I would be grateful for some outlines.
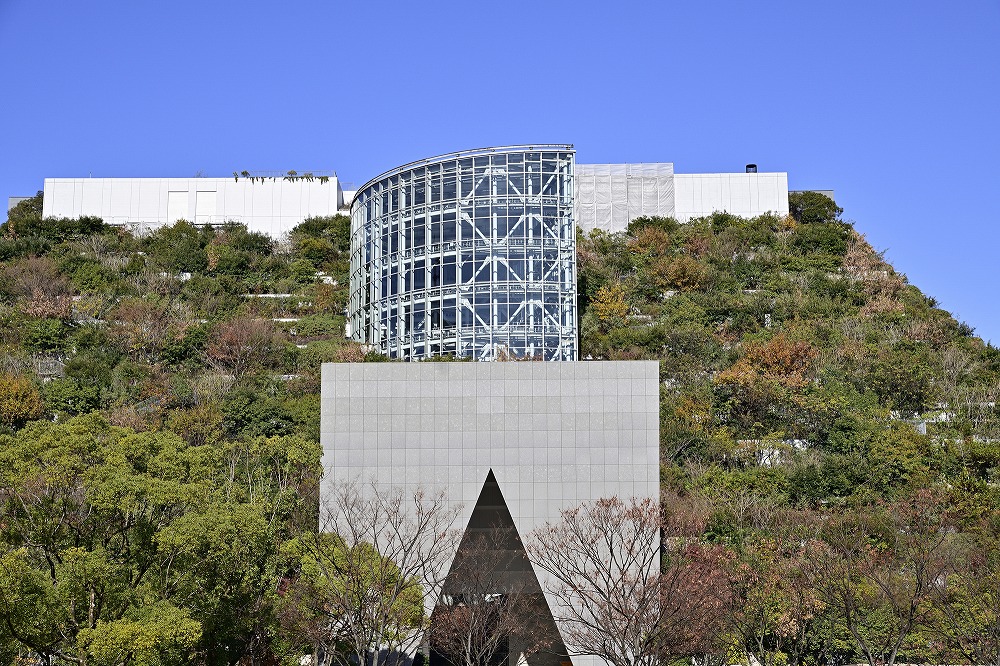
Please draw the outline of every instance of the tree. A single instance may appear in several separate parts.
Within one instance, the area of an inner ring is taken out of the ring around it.
[[[43,191],[37,191],[35,196],[23,200],[19,202],[7,212],[7,220],[4,227],[4,231],[12,236],[16,236],[27,223],[36,223],[41,220],[43,211]]]
[[[51,661],[90,665],[210,663],[261,663],[267,654],[279,577],[279,544],[314,524],[319,452],[317,445],[295,437],[250,440],[217,446],[192,447],[171,432],[141,433],[111,426],[96,413],[59,423],[37,422],[12,435],[0,435],[0,635],[0,655],[7,648]]]
[[[817,563],[823,547],[817,540],[791,538],[785,543],[764,537],[744,544],[740,558],[733,563],[730,576],[734,597],[727,623],[730,645],[736,652],[748,655],[763,666],[774,666],[785,663],[796,666],[818,653],[824,657],[829,642],[823,632],[830,620],[816,585]]]
[[[308,587],[301,596],[304,607],[296,611],[299,617],[311,618],[307,623],[317,644],[318,664],[369,664],[376,666],[394,663],[400,654],[412,654],[425,641],[428,624],[425,612],[437,598],[460,534],[452,528],[459,507],[451,507],[442,494],[431,495],[421,489],[408,496],[401,491],[346,484],[333,487],[320,505],[320,532],[301,536],[297,547],[303,555],[300,576]]]
[[[601,326],[605,330],[625,325],[628,321],[629,309],[625,296],[625,291],[620,281],[606,284],[598,289],[591,303],[592,308]]]
[[[306,238],[323,239],[328,240],[332,245],[331,249],[335,252],[342,253],[349,251],[350,247],[350,217],[345,215],[310,217],[292,229],[290,235],[298,253],[300,245]]]
[[[707,267],[696,259],[686,255],[673,257],[663,256],[656,259],[651,268],[654,279],[661,288],[672,288],[682,291],[691,291],[699,289],[707,282],[709,275]]]
[[[153,261],[158,265],[168,270],[192,272],[204,270],[209,262],[205,248],[209,238],[187,221],[180,220],[171,226],[160,227],[144,239],[143,246]]]
[[[986,530],[976,540],[958,551],[953,568],[947,573],[946,584],[933,586],[932,599],[937,622],[935,626],[945,651],[945,658],[966,660],[970,663],[1000,666],[1000,546],[995,535]]]
[[[199,630],[176,604],[164,599],[156,585],[162,563],[157,554],[156,533],[179,515],[197,485],[165,472],[185,457],[176,437],[168,434],[138,434],[109,427],[103,419],[93,414],[60,424],[35,423],[0,442],[0,566],[0,623],[18,645],[45,660],[51,657],[77,664],[118,664],[120,660],[95,658],[94,651],[110,655],[126,634],[133,636],[132,653],[188,645]],[[170,621],[144,623],[141,640],[129,626],[155,615]]]
[[[533,531],[528,549],[533,561],[551,577],[544,585],[557,604],[552,613],[562,626],[567,646],[578,653],[596,656],[615,666],[646,666],[684,656],[703,654],[711,649],[727,597],[721,564],[726,557],[721,547],[707,547],[686,538],[671,537],[665,541],[662,566],[660,536],[664,524],[658,502],[648,499],[605,498],[562,512],[561,520]]]
[[[859,652],[871,666],[893,666],[902,653],[912,661],[927,654],[911,654],[916,647],[908,642],[920,629],[932,629],[934,621],[931,602],[937,587],[943,583],[950,568],[947,545],[949,530],[947,505],[935,492],[921,489],[908,498],[880,506],[877,511],[838,520],[826,530],[827,551],[817,559],[820,564],[817,580],[822,599],[840,615]]]
[[[789,213],[796,221],[804,224],[834,222],[838,220],[843,211],[831,198],[819,192],[813,191],[789,192]]]

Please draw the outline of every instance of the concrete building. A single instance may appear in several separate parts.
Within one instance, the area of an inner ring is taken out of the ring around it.
[[[291,181],[276,173],[252,178],[47,178],[44,182],[44,215],[50,217],[98,216],[108,223],[144,230],[184,219],[201,225],[234,221],[244,223],[252,230],[279,236],[307,217],[348,213],[356,192],[343,190],[334,172],[315,172],[311,180],[300,177]],[[586,232],[598,228],[608,232],[623,231],[631,220],[642,215],[672,216],[681,221],[722,211],[750,218],[764,213],[787,214],[788,181],[786,172],[676,174],[672,163],[642,163],[638,164],[575,164],[573,191],[573,215],[577,225]],[[411,166],[417,169],[439,157],[391,170],[365,185],[369,188]],[[452,154],[468,156],[498,154],[507,148],[489,148]],[[23,197],[10,197],[8,207]],[[557,147],[572,150],[572,146]]]
[[[587,362],[323,364],[321,433],[323,474],[321,494],[329,496],[335,484],[369,481],[382,490],[446,489],[450,502],[462,506],[456,525],[474,530],[489,529],[497,516],[508,516],[515,530],[508,535],[511,550],[528,538],[531,530],[559,519],[560,511],[607,496],[658,498],[658,364],[654,362]],[[540,612],[560,616],[555,600],[543,591],[551,581],[531,562],[513,573],[524,589],[535,590]],[[556,651],[528,658],[530,666],[557,666],[567,660]],[[513,644],[505,666],[516,666],[519,652]],[[573,656],[575,666],[597,664],[593,658]]]
[[[133,228],[139,232],[173,223],[181,219],[200,225],[234,222],[245,224],[249,230],[278,237],[308,217],[334,215],[344,207],[344,193],[335,172],[290,177],[286,175],[218,178],[45,178],[43,194],[43,216],[70,218],[85,216],[101,217],[106,223]]]
[[[488,360],[506,356],[572,361],[577,358],[575,240],[573,209],[574,150],[567,145],[537,145],[494,148],[449,154],[398,167],[361,186],[352,205],[350,326],[354,339],[373,346],[393,358],[415,359],[444,354]]]
[[[647,164],[577,164],[576,176],[575,218],[578,226],[585,231],[599,229],[610,233],[625,230],[632,220],[641,216],[657,216],[672,217],[682,222],[716,212],[725,212],[744,217],[752,217],[771,212],[782,216],[788,213],[787,173],[759,173],[750,170],[744,173],[694,174],[676,174],[672,163]]]

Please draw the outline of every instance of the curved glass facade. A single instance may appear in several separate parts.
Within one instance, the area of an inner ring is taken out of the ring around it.
[[[441,156],[405,165],[373,179],[359,189],[352,205],[349,321],[353,338],[395,358],[418,359],[442,354],[486,360],[502,358],[533,358],[547,360],[575,360],[577,356],[575,225],[573,216],[575,152],[569,145],[538,145],[480,149]]]

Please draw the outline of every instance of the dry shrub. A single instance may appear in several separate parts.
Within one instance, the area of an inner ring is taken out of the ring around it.
[[[31,317],[68,319],[72,311],[72,288],[67,278],[61,274],[55,262],[47,257],[31,257],[14,263],[6,267],[3,271],[4,288],[14,297],[23,313]]]
[[[718,375],[716,381],[720,383],[749,384],[758,378],[775,382],[789,389],[800,389],[809,383],[814,360],[818,357],[819,353],[811,344],[805,341],[792,341],[783,333],[779,333],[766,343],[749,345],[744,355],[735,364]]]
[[[347,363],[355,363],[362,362],[365,356],[365,352],[360,344],[355,342],[350,342],[336,350],[334,357],[334,362]]]
[[[283,336],[275,324],[268,320],[245,317],[239,317],[218,325],[213,329],[206,348],[206,356],[215,367],[229,372],[237,379],[256,371],[277,366],[283,343]]]
[[[711,246],[710,239],[703,235],[695,235],[686,240],[684,247],[685,253],[694,258],[699,258],[707,254]]]
[[[107,413],[108,422],[112,425],[131,429],[137,432],[152,431],[158,430],[161,425],[161,420],[159,410],[140,410],[134,405],[123,405],[109,409]]]
[[[121,351],[134,360],[152,360],[161,349],[172,321],[167,307],[163,304],[146,300],[131,299],[122,302],[111,311],[110,318],[109,334]]]

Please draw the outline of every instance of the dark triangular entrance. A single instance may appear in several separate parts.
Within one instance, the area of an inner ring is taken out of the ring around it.
[[[525,661],[531,666],[565,666],[570,660],[506,502],[491,468],[488,474],[443,587],[442,596],[432,615],[430,637],[431,657],[429,666],[462,666],[469,661],[480,666],[517,666]]]

